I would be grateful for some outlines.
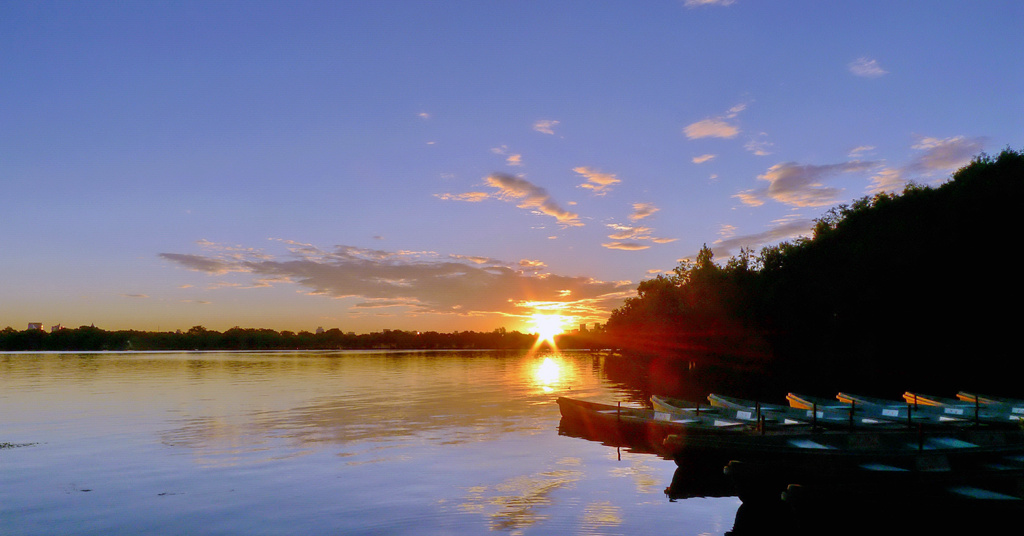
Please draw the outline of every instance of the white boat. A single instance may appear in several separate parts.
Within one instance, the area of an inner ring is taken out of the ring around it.
[[[954,399],[922,394],[908,391],[903,395],[906,402],[920,409],[923,406],[929,409],[934,408],[949,417],[973,421],[974,422],[995,425],[1005,424],[1010,425],[1019,425],[1024,418],[1024,404],[1018,407],[1009,404],[995,403],[982,403],[980,399],[975,398],[971,403],[958,398]]]

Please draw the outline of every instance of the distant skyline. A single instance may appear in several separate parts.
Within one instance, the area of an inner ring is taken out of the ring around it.
[[[740,0],[441,2],[265,2],[261,1],[61,2],[14,0],[0,4],[0,173],[4,201],[0,229],[0,327],[26,328],[29,322],[147,331],[240,326],[294,331],[338,328],[359,333],[390,329],[440,331],[534,330],[534,315],[557,315],[567,329],[604,320],[643,280],[668,271],[707,244],[719,259],[810,234],[813,221],[833,206],[914,183],[937,185],[979,153],[1024,148],[1023,2],[928,1],[831,3]],[[936,270],[945,258],[964,254],[936,251]]]

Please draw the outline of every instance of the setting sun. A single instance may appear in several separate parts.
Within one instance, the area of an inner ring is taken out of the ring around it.
[[[547,341],[553,344],[555,336],[564,332],[564,326],[569,319],[561,315],[536,313],[531,318],[531,330],[538,334],[538,341]]]

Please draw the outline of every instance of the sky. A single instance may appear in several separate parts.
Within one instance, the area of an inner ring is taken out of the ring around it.
[[[931,0],[834,2],[746,0],[558,1],[236,1],[66,2],[8,0],[0,4],[0,325],[25,330],[28,323],[147,330],[258,328],[297,331],[334,328],[360,333],[392,329],[451,332],[531,329],[535,314],[557,315],[567,328],[604,321],[643,280],[669,271],[707,245],[719,260],[804,236],[830,207],[913,184],[938,185],[978,154],[1024,149],[1024,3],[1015,0],[974,2]],[[936,252],[937,270],[963,252]]]

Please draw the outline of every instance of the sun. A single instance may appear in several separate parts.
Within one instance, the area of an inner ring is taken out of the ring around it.
[[[554,338],[558,335],[564,332],[564,326],[568,319],[564,316],[556,314],[550,314],[536,313],[531,316],[531,322],[532,330],[538,334],[538,343],[543,342],[548,342],[554,348]]]

